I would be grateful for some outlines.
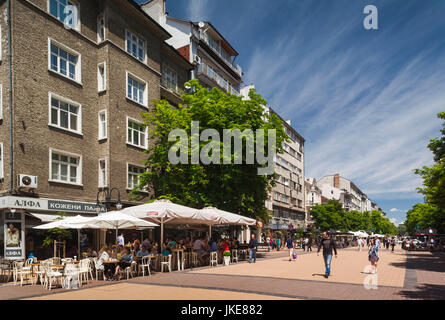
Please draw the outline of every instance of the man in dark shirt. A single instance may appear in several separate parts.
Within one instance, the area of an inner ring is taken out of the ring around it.
[[[292,259],[293,251],[293,241],[290,235],[289,235],[286,241],[286,245],[289,250],[289,261],[293,260]]]
[[[256,261],[256,253],[258,244],[256,238],[255,239],[255,234],[252,234],[248,245],[249,251],[249,263],[252,263],[252,256],[254,260],[254,264]]]
[[[335,258],[337,258],[337,253],[335,241],[329,236],[327,232],[323,232],[323,237],[318,246],[317,256],[318,256],[321,248],[323,248],[323,256],[325,264],[326,269],[324,278],[328,278],[330,274],[330,268],[332,257],[332,251],[334,250],[335,254]]]

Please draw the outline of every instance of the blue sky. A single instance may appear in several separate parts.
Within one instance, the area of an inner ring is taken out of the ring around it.
[[[413,169],[432,164],[432,155],[426,147],[430,137],[438,137],[441,123],[436,117],[437,112],[445,111],[445,24],[443,19],[445,1],[429,0],[233,0],[167,0],[167,10],[171,16],[197,21],[208,20],[218,29],[240,54],[236,61],[243,67],[245,84],[255,83],[258,92],[286,119],[291,119],[293,127],[306,139],[306,176],[318,178],[328,174],[339,173],[355,182],[368,196],[379,204],[398,223],[405,220],[405,211],[423,199],[415,190],[422,181],[412,173]],[[369,31],[363,28],[363,8],[370,3],[379,9],[379,30]]]

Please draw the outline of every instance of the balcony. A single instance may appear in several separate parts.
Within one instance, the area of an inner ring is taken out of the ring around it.
[[[235,88],[226,80],[216,72],[209,66],[205,63],[203,62],[199,65],[198,70],[198,75],[202,74],[216,83],[220,88],[224,90],[228,93],[238,96],[240,96],[240,92]]]
[[[233,71],[241,77],[242,77],[243,74],[242,69],[239,65],[230,60],[230,57],[222,51],[220,47],[213,41],[209,41],[209,37],[207,36],[202,32],[197,33],[199,32],[193,31],[194,35],[201,40],[213,51],[230,67]]]

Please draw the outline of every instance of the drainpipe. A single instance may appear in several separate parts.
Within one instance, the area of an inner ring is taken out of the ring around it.
[[[9,189],[10,194],[13,192],[14,188],[13,162],[13,114],[12,91],[12,63],[11,40],[11,1],[7,0],[7,10],[8,32],[8,56],[9,72],[8,76],[9,80],[9,86],[8,90],[9,98],[9,155],[10,187],[10,191]]]

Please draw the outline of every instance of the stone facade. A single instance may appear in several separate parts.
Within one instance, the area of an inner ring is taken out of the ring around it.
[[[95,202],[99,187],[99,159],[106,160],[106,186],[119,188],[123,203],[130,203],[128,183],[127,163],[143,167],[143,162],[147,157],[143,147],[135,147],[127,143],[127,117],[143,122],[140,113],[149,111],[152,107],[152,101],[161,99],[162,64],[166,64],[177,73],[177,87],[182,89],[192,66],[172,48],[164,43],[171,35],[130,1],[118,0],[101,1],[81,0],[77,2],[80,8],[80,26],[78,30],[66,29],[61,21],[49,13],[48,0],[12,0],[12,86],[13,116],[13,193],[20,196],[23,192],[17,186],[17,174],[38,175],[38,188],[33,190],[34,196],[77,201]],[[3,119],[0,125],[0,140],[3,144],[3,166],[4,178],[0,183],[0,189],[3,194],[10,192],[8,74],[8,48],[6,19],[1,19],[2,39],[2,63],[0,67],[0,79],[3,90]],[[75,132],[50,125],[50,92],[80,105],[81,129]],[[81,177],[76,184],[56,182],[50,177],[51,164],[49,148],[80,156]],[[76,81],[50,70],[49,63],[49,45],[51,41],[79,54],[81,76]],[[127,72],[146,83],[147,98],[143,105],[127,98]],[[146,42],[145,59],[141,61],[126,51],[126,30],[131,31]],[[98,92],[98,66],[101,62],[105,64],[106,90]],[[106,111],[106,138],[99,140],[99,111]],[[105,16],[105,38],[99,42],[97,22],[100,14]],[[171,97],[177,105],[181,89]],[[6,16],[6,5],[4,0],[0,11]],[[169,98],[167,89],[162,98]]]

